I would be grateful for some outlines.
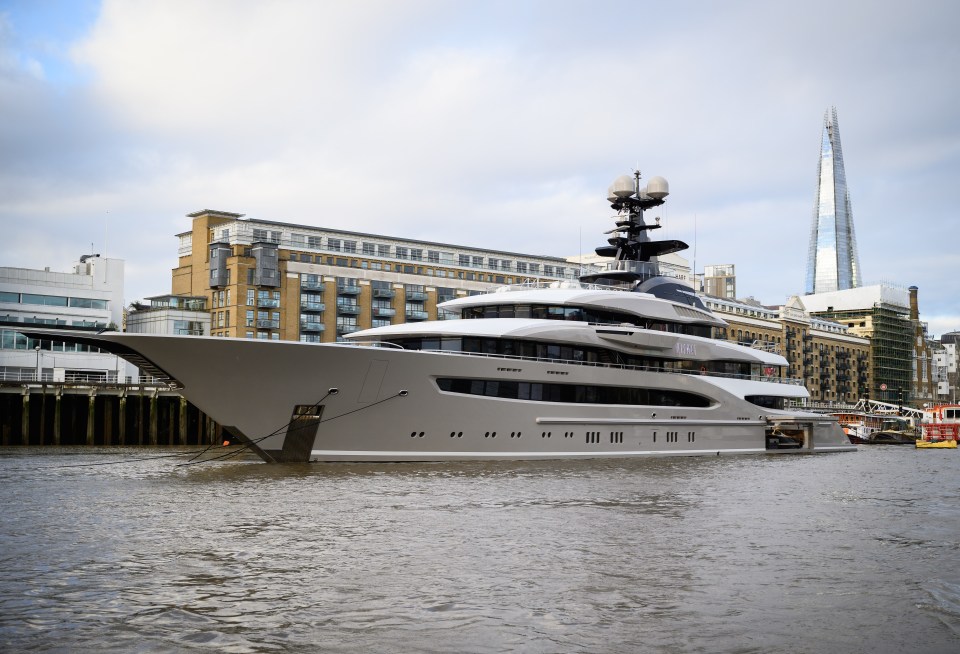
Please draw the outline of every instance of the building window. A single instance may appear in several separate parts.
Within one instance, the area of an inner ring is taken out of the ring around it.
[[[375,244],[371,243],[364,242],[362,245],[362,254],[369,256],[375,256]]]
[[[410,259],[416,261],[423,261],[423,249],[410,249]]]
[[[320,249],[322,244],[322,237],[316,236],[309,236],[307,239],[307,247],[313,249]]]
[[[357,253],[357,245],[356,241],[348,240],[343,240],[343,251],[349,253]]]
[[[247,291],[246,306],[255,306],[255,289],[248,289]],[[252,274],[252,269],[251,272]]]
[[[390,257],[390,246],[381,244],[377,246],[378,256],[383,257]]]
[[[341,240],[333,238],[328,238],[328,249],[335,251],[341,251],[342,246],[341,244]]]
[[[408,259],[408,248],[399,246],[396,246],[395,251],[395,257],[399,259]]]

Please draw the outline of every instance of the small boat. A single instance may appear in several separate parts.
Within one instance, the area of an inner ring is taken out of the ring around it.
[[[931,441],[917,440],[915,446],[918,449],[957,449],[957,440],[951,440]]]
[[[916,441],[916,449],[956,449],[958,438],[960,434],[960,405],[952,405],[937,405],[924,411],[924,420],[921,424],[921,438]]]
[[[916,437],[914,428],[908,419],[883,413],[867,411],[845,411],[832,414],[840,423],[850,442],[857,445],[866,444],[914,444]]]
[[[872,432],[866,439],[861,439],[859,444],[876,445],[914,445],[918,439],[906,432],[888,430]]]

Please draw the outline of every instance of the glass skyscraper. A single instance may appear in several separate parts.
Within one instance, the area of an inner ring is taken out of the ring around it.
[[[860,286],[862,281],[856,243],[850,199],[846,183],[836,109],[832,108],[825,113],[821,142],[817,194],[813,216],[806,277],[806,294],[848,289]]]

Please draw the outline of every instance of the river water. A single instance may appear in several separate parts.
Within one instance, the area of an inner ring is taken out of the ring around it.
[[[563,462],[363,465],[357,464],[277,466],[234,460],[178,468],[185,458],[135,460],[157,455],[157,450],[0,450],[0,652],[707,652],[959,652],[960,636],[960,452],[862,446],[858,452],[841,454]]]

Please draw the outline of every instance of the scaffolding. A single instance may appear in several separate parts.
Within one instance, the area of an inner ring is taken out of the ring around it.
[[[833,319],[841,323],[860,322],[869,318],[871,325],[870,333],[864,335],[871,339],[870,376],[871,382],[868,392],[868,399],[899,404],[906,403],[912,399],[913,326],[908,318],[908,309],[884,303],[875,303],[871,308],[863,309],[816,312],[817,316]]]

